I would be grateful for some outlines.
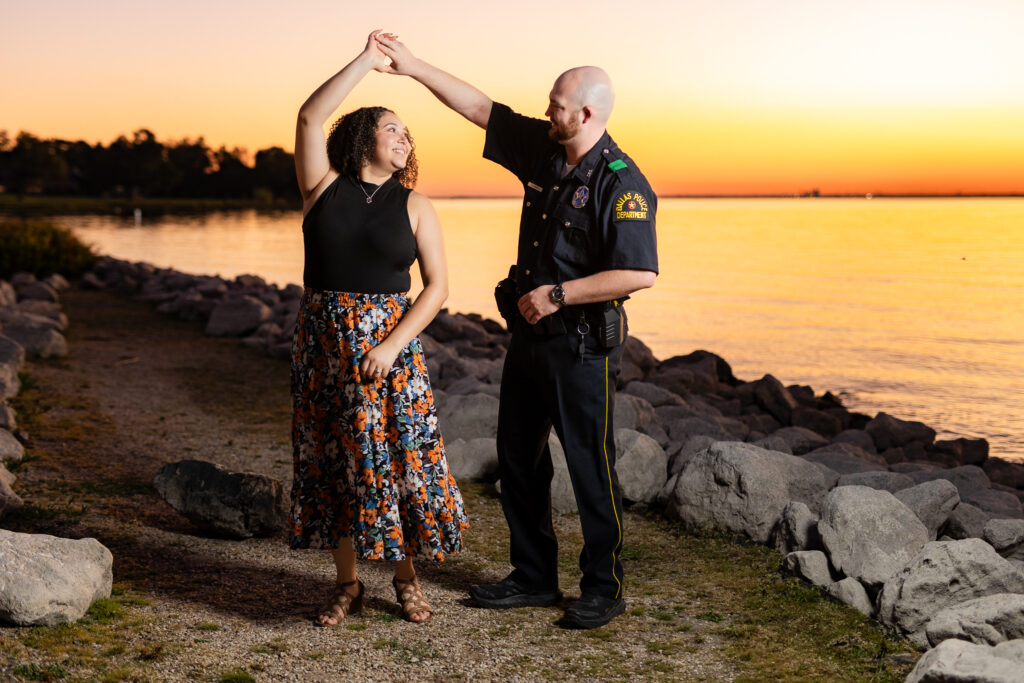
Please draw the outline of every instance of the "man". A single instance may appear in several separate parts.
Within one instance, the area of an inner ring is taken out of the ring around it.
[[[563,446],[583,529],[581,598],[567,608],[562,623],[571,628],[597,628],[624,611],[622,564],[622,505],[615,470],[614,430],[612,424],[615,378],[625,336],[625,318],[621,303],[630,293],[653,285],[657,271],[655,228],[656,197],[642,174],[605,131],[615,101],[610,80],[605,71],[593,66],[573,68],[558,77],[549,95],[547,121],[520,116],[468,84],[416,58],[390,33],[378,37],[382,50],[392,61],[389,71],[416,79],[449,107],[487,131],[483,156],[513,172],[525,187],[515,272],[516,305],[508,315],[512,335],[502,377],[497,438],[503,507],[510,531],[511,574],[500,583],[474,586],[470,594],[481,607],[494,608],[553,605],[561,600],[557,574],[557,545],[551,521],[550,486],[553,471],[547,441],[552,425]]]

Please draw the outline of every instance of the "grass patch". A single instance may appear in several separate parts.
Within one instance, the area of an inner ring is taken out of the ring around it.
[[[284,638],[278,637],[267,642],[252,647],[251,652],[259,654],[277,654],[287,652],[289,647]]]
[[[99,680],[103,683],[117,683],[121,681],[127,680],[133,677],[133,673],[130,667],[119,667],[119,668],[104,672]]]
[[[223,683],[254,683],[254,678],[246,671],[239,669],[238,669],[221,672],[219,680]]]
[[[367,624],[363,622],[356,622],[354,623],[346,624],[346,629],[352,631],[363,631],[368,628]]]
[[[722,615],[712,610],[709,610],[695,615],[697,619],[710,622],[717,623],[721,622],[724,618]]]
[[[429,659],[434,659],[441,656],[429,646],[419,643],[404,643],[394,639],[379,638],[375,640],[373,647],[377,650],[386,650],[391,652],[399,662],[410,664]]]
[[[195,626],[198,630],[211,632],[220,630],[220,625],[215,623],[209,622],[201,622]]]
[[[8,279],[16,272],[31,272],[40,278],[57,272],[70,278],[78,277],[95,263],[97,256],[68,229],[58,227],[50,221],[3,218],[0,222],[0,278]]]
[[[70,674],[64,667],[59,664],[48,665],[41,667],[35,664],[21,665],[13,667],[12,673],[17,676],[29,681],[53,681],[67,678]]]

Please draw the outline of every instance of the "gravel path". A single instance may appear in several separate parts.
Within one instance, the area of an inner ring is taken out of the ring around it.
[[[472,526],[466,536],[467,552],[443,565],[417,564],[435,618],[423,626],[399,619],[388,568],[370,561],[359,564],[369,599],[363,611],[332,630],[314,627],[311,617],[330,589],[334,573],[327,552],[288,550],[284,538],[232,541],[206,537],[156,497],[149,484],[162,464],[190,457],[212,461],[233,469],[258,471],[291,482],[287,364],[243,347],[237,340],[205,338],[197,324],[163,318],[145,305],[111,293],[70,291],[63,299],[71,320],[69,358],[30,366],[36,412],[20,418],[31,435],[30,460],[19,473],[18,491],[40,511],[64,510],[66,514],[38,514],[19,530],[97,537],[115,553],[114,579],[126,606],[116,628],[124,647],[106,647],[103,657],[69,654],[60,661],[72,678],[119,680],[250,680],[295,680],[307,681],[468,679],[473,680],[732,680],[737,669],[724,658],[714,622],[696,616],[715,607],[706,586],[671,556],[638,543],[656,543],[664,525],[635,511],[626,513],[627,614],[601,629],[588,632],[562,630],[555,625],[564,608],[493,611],[472,608],[465,595],[468,585],[506,575],[507,531],[492,487],[463,483]],[[580,540],[575,516],[557,521],[562,548],[562,586],[570,598],[578,595],[576,560]],[[58,656],[10,637],[11,651],[0,655],[0,678],[13,664],[47,666]]]

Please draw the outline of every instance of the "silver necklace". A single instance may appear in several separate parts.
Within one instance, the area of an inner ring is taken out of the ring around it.
[[[356,183],[366,197],[366,204],[372,204],[373,196],[388,182],[386,180],[375,188],[375,190],[371,193],[367,194],[365,188],[363,188],[361,179],[360,181],[358,178]]]

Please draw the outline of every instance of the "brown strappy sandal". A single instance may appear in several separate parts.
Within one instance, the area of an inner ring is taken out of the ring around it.
[[[359,579],[353,581],[337,584],[329,602],[318,614],[316,621],[317,625],[324,627],[331,627],[339,625],[349,614],[357,613],[361,610],[365,586]],[[346,591],[346,587],[351,586],[358,583],[358,592],[354,596]],[[328,623],[325,619],[335,619],[335,624]]]
[[[396,591],[396,597],[402,610],[403,616],[406,620],[415,623],[425,623],[431,620],[433,611],[422,592],[415,575],[410,579],[399,579],[396,575],[393,579],[393,585]],[[426,618],[417,621],[412,619],[413,614],[427,614]]]

